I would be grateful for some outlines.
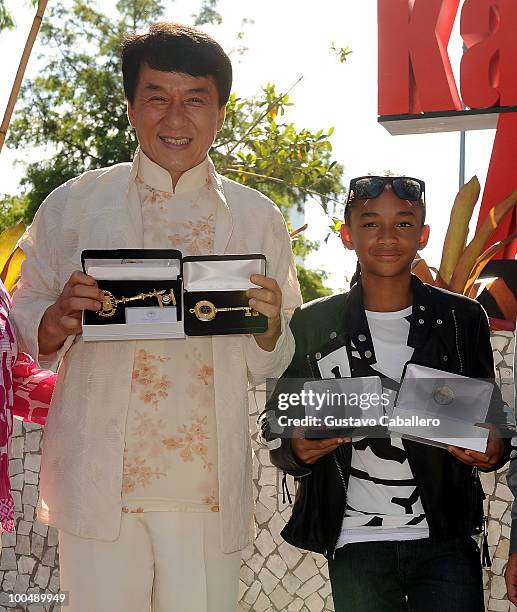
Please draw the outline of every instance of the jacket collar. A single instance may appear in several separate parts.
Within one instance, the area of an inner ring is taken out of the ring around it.
[[[167,170],[152,160],[140,148],[139,155],[139,160],[137,176],[148,186],[156,190],[165,192],[168,194],[180,194],[198,190],[206,184],[209,176],[208,156],[201,163],[182,174],[177,183],[174,189],[171,176]]]
[[[372,339],[369,328],[364,306],[361,279],[350,291],[345,302],[343,328],[345,337],[349,338],[353,346],[358,352],[364,362],[370,365],[377,363]],[[430,290],[419,278],[412,274],[411,281],[411,287],[413,294],[413,310],[410,320],[410,329],[408,339],[408,345],[414,348],[419,348],[424,345],[431,329],[435,326],[440,327],[443,323],[436,323],[435,316],[435,308]]]
[[[218,204],[216,213],[216,217],[214,241],[214,254],[224,254],[227,247],[233,231],[233,218],[231,213],[231,209],[224,190],[222,178],[217,172],[211,159],[208,156],[207,160],[209,180],[217,197]],[[136,184],[142,153],[140,147],[137,147],[128,179],[126,194],[126,198],[131,225],[132,232],[129,243],[143,248],[143,227],[141,207]]]

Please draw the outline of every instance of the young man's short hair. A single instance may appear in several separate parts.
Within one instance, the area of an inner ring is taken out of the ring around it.
[[[229,58],[219,44],[207,34],[196,28],[170,22],[158,22],[151,25],[148,33],[129,35],[122,44],[122,68],[124,89],[126,98],[132,105],[138,82],[141,64],[146,63],[150,68],[163,71],[184,73],[193,76],[213,77],[217,89],[220,107],[226,104],[230,94],[232,82],[232,66]]]

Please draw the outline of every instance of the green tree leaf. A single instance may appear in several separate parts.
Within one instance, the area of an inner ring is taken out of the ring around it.
[[[5,30],[13,29],[15,25],[15,22],[9,9],[8,4],[5,0],[0,0],[0,31]],[[38,0],[27,0],[27,4],[31,5],[35,7],[38,3]]]
[[[352,49],[348,46],[344,47],[338,47],[336,43],[333,41],[330,48],[332,52],[336,55],[340,63],[345,63],[349,57],[352,53]]]
[[[11,14],[9,10],[6,6],[4,1],[0,0],[0,31],[7,29],[12,29],[14,26],[14,21]]]
[[[300,265],[297,265],[297,273],[303,300],[304,303],[320,297],[331,295],[332,291],[323,284],[327,277],[326,273],[320,270],[310,270]]]
[[[221,14],[217,10],[218,0],[202,0],[201,6],[197,14],[192,15],[194,21],[194,25],[199,26],[207,24],[220,24],[223,20]]]
[[[11,229],[18,225],[21,222],[25,221],[27,206],[27,200],[22,196],[5,196],[0,199],[0,232]]]

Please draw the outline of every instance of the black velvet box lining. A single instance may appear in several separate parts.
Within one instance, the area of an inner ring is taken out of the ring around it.
[[[197,302],[205,300],[213,303],[216,308],[248,306],[249,299],[245,291],[208,291],[204,292],[184,292],[185,317],[184,326],[186,335],[195,336],[237,334],[252,334],[266,332],[268,327],[267,317],[263,315],[253,316],[245,316],[246,311],[228,312],[219,312],[212,321],[206,321],[198,320],[195,314],[190,312]]]
[[[100,289],[109,291],[119,300],[122,296],[131,297],[141,293],[147,293],[155,290],[159,291],[164,290],[168,293],[172,287],[176,299],[177,315],[178,322],[182,319],[182,308],[181,279],[176,280],[140,280],[136,281],[98,280],[97,282]],[[148,298],[117,305],[117,309],[114,315],[109,317],[104,317],[92,311],[84,311],[84,324],[89,325],[102,325],[125,324],[126,320],[125,316],[126,308],[135,307],[160,307],[156,297],[146,297]],[[164,305],[164,308],[173,308],[173,305]]]
[[[210,301],[216,308],[239,307],[248,306],[249,300],[246,290],[209,290],[214,288],[214,278],[210,278],[211,286],[205,291],[189,291],[185,289],[183,294],[184,304],[184,328],[186,335],[195,336],[237,334],[255,334],[267,331],[268,323],[267,317],[263,315],[253,316],[246,316],[246,311],[226,312],[218,312],[212,321],[199,320],[194,313],[189,312],[200,301]],[[266,275],[266,259],[264,254],[236,255],[189,256],[182,259],[182,274],[185,284],[184,288],[188,286],[188,275],[185,270],[186,266],[194,266],[198,263],[214,262],[214,268],[218,269],[218,262],[229,261],[244,261],[259,260],[263,267],[262,272]],[[242,283],[245,287],[249,282],[249,278],[243,278]]]

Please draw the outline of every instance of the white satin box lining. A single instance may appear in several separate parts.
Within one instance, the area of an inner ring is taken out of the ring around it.
[[[127,280],[131,281],[148,280],[176,280],[180,273],[180,261],[176,259],[143,259],[139,261],[136,257],[135,259],[122,259],[118,260],[110,259],[99,259],[85,260],[85,267],[86,273],[98,280]]]
[[[219,291],[243,291],[258,287],[250,281],[250,275],[255,274],[265,275],[266,263],[264,259],[246,259],[201,260],[184,262],[183,269],[183,286],[185,291],[194,292]]]

